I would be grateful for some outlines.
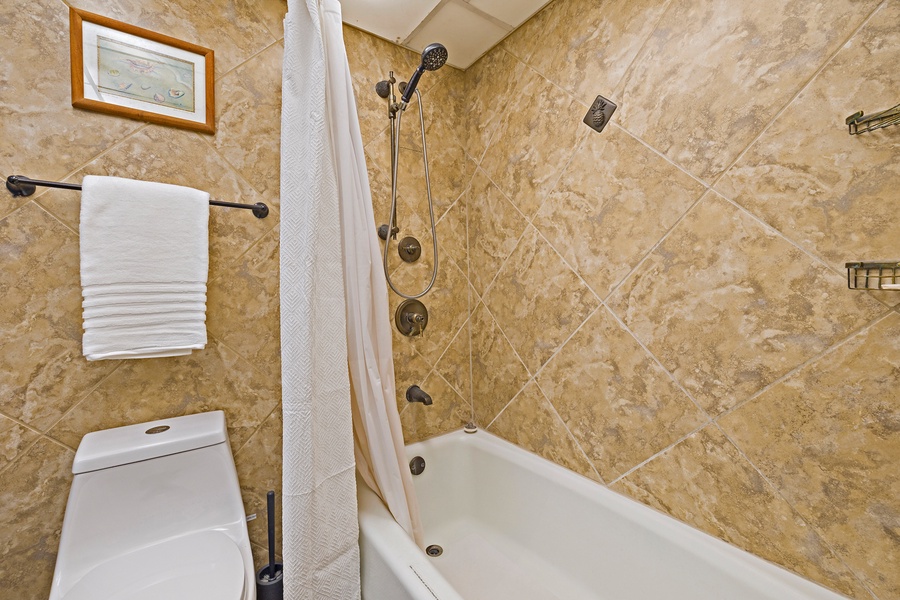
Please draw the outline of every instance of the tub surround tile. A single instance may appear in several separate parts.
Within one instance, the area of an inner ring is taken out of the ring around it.
[[[280,404],[262,423],[259,428],[240,449],[234,456],[241,492],[246,514],[256,514],[257,518],[247,524],[251,542],[267,548],[267,524],[266,513],[267,499],[266,495],[269,490],[275,490],[276,508],[276,516],[282,514],[281,498],[282,486],[282,410]],[[276,518],[276,554],[280,554],[282,542],[281,519]],[[263,562],[268,563],[268,555]],[[258,568],[263,563],[256,563]]]
[[[49,596],[64,512],[72,478],[71,467],[75,453],[43,437],[3,473],[4,484],[0,491],[0,538],[4,540],[0,550],[0,587],[8,597],[26,600],[44,600]]]
[[[471,402],[470,347],[470,324],[468,320],[460,329],[435,366],[435,371],[444,378],[458,394],[468,402]]]
[[[582,123],[585,107],[532,70],[527,68],[517,81],[506,104],[502,106],[496,131],[481,163],[483,169],[523,214],[530,218],[535,214],[559,177],[560,169],[574,154],[577,146],[590,130]]]
[[[467,277],[469,272],[468,249],[467,205],[468,199],[467,194],[463,194],[447,211],[438,222],[436,226],[439,254],[439,264],[448,258],[454,262]]]
[[[535,217],[534,224],[567,261],[602,298],[608,295],[685,212],[706,191],[702,185],[616,126],[604,130],[603,135],[592,135],[585,139],[554,190]]]
[[[287,13],[287,4],[286,0],[260,0],[254,3],[254,8],[260,20],[274,38],[280,40],[284,38],[284,19]]]
[[[15,461],[17,457],[33,444],[40,436],[37,432],[22,425],[0,414],[0,472]]]
[[[248,0],[230,0],[211,10],[208,3],[198,0],[80,0],[72,4],[76,7],[215,50],[216,76],[221,77],[276,40],[255,12],[255,3]]]
[[[845,280],[808,256],[739,209],[710,192],[610,297],[610,307],[701,405],[714,416],[732,408],[795,367],[852,333],[883,311],[882,305],[864,294],[847,290]]]
[[[62,2],[25,2],[21,0],[6,0],[0,7],[0,22],[5,27],[0,49],[3,59],[0,69],[0,138],[0,164],[4,166],[3,176],[18,174],[38,179],[58,180],[141,126],[140,122],[75,109],[71,107],[68,10]],[[4,188],[0,196],[0,217],[7,215],[28,200],[12,197]]]
[[[841,0],[825,3],[809,3],[798,0],[776,3],[725,3],[712,0],[673,0],[656,28],[626,74],[614,97],[621,101],[617,121],[674,161],[711,184],[740,154],[833,53],[839,48],[878,4],[877,0]]]
[[[824,258],[836,270],[843,271],[845,261],[891,259],[900,256],[900,220],[885,217],[886,211],[894,213],[900,205],[896,191],[900,185],[900,165],[896,159],[900,142],[890,129],[851,137],[842,124],[847,115],[862,109],[868,114],[896,105],[900,76],[895,67],[900,59],[900,5],[891,1],[883,5],[852,41],[843,47],[822,72],[779,117],[772,126],[723,177],[716,187],[809,251]],[[896,303],[895,296],[886,301]]]
[[[504,48],[565,90],[571,93],[583,104],[590,105],[599,93],[610,99],[614,90],[646,39],[650,35],[669,3],[658,0],[616,0],[599,4],[594,0],[576,0],[551,3],[540,13],[510,35],[502,44]]]
[[[484,173],[479,169],[474,176],[468,195],[469,205],[469,251],[471,283],[478,293],[482,296],[500,268],[515,248],[519,238],[527,226],[526,219]]]
[[[4,300],[4,308],[0,317],[0,410],[40,431],[44,431],[116,367],[117,361],[87,362],[81,354],[81,295],[77,236],[35,204],[30,202],[0,222],[0,291]]]
[[[484,155],[509,103],[517,92],[516,87],[527,71],[526,65],[501,49],[495,49],[477,61],[466,71],[468,83],[467,124],[463,142],[464,149],[475,162],[480,164]]]
[[[77,447],[83,435],[92,431],[213,410],[225,410],[232,449],[239,449],[280,401],[280,381],[274,381],[214,338],[210,338],[207,348],[182,357],[123,361],[122,365],[49,431],[48,435],[73,448]]]
[[[708,418],[684,393],[627,331],[623,329],[606,308],[601,307],[545,366],[537,376],[537,383],[604,480],[611,481],[661,451],[706,422]]]
[[[711,425],[696,433],[614,484],[612,488],[697,528],[853,598],[870,600],[871,596],[817,534],[740,454],[716,426]]]
[[[529,227],[513,253],[498,274],[496,279],[484,297],[485,302],[530,372],[535,373],[600,304],[596,297],[533,227]]]
[[[279,381],[281,372],[280,351],[280,314],[279,279],[271,274],[279,268],[280,228],[276,227],[222,274],[210,283],[208,293],[207,327],[210,333],[230,347],[275,382]]]
[[[900,460],[900,411],[898,407],[896,379],[900,363],[900,315],[892,313],[812,364],[805,367],[719,421],[722,427],[803,517],[813,525],[879,598],[900,597],[900,572],[887,566],[900,564],[900,475],[896,466]]]
[[[227,160],[265,199],[266,203],[278,207],[280,195],[281,129],[281,80],[283,53],[283,46],[279,43],[269,47],[218,81],[216,114],[217,134],[208,140]]]
[[[486,430],[517,445],[593,480],[602,483],[602,481],[581,449],[538,386],[531,381],[492,423]]]
[[[478,303],[472,314],[471,324],[472,330],[472,352],[473,402],[477,424],[482,427],[487,427],[521,389],[530,378],[530,374],[515,352],[493,317],[483,303]]]
[[[439,375],[432,373],[426,379],[421,387],[426,390],[433,399],[433,404],[428,406],[421,403],[411,403],[401,412],[400,417],[406,443],[409,444],[461,428],[471,419],[471,405],[462,397]]]

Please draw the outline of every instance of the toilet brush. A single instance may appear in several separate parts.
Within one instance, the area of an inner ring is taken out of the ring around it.
[[[275,563],[275,492],[270,490],[267,495],[268,546],[269,554],[269,563],[261,568],[256,575],[257,600],[283,600],[283,564]]]

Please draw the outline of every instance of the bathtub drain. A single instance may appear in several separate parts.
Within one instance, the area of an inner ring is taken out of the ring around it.
[[[431,557],[437,557],[442,555],[443,551],[442,547],[439,545],[429,545],[425,550],[427,555]]]

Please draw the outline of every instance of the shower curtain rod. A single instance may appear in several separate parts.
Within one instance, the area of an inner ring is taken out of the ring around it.
[[[13,175],[7,177],[6,184],[7,188],[13,196],[31,196],[35,191],[35,186],[81,191],[83,187],[79,184],[36,180],[23,176]],[[261,219],[267,217],[269,210],[266,204],[261,202],[254,204],[246,204],[236,203],[214,200],[209,200],[210,205],[252,210],[253,215]]]

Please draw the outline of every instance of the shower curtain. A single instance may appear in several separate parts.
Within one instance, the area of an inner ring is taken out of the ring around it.
[[[358,533],[354,467],[355,456],[362,475],[383,498],[393,514],[411,535],[418,536],[419,526],[409,473],[404,464],[401,429],[395,403],[386,286],[382,272],[374,268],[372,257],[378,257],[367,177],[349,72],[340,26],[340,6],[337,0],[288,0],[284,45],[281,162],[281,317],[283,432],[283,555],[285,567],[285,597],[289,600],[349,600],[360,597]]]

